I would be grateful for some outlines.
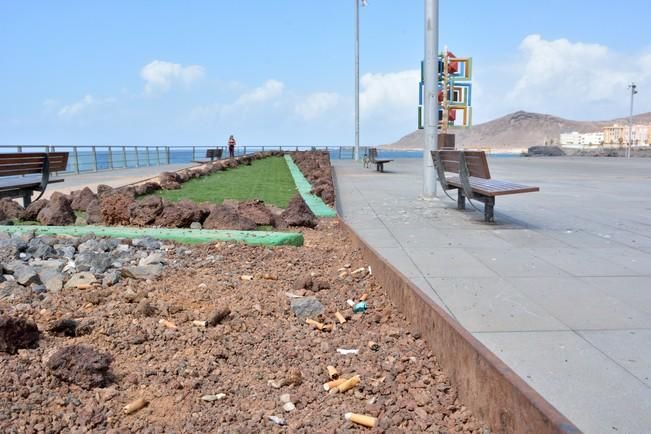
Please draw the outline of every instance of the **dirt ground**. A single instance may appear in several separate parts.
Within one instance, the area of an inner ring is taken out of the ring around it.
[[[19,350],[17,355],[0,354],[0,432],[304,432],[483,432],[483,427],[458,400],[455,387],[449,383],[426,344],[393,305],[371,275],[357,269],[367,266],[336,220],[320,223],[316,230],[304,229],[305,246],[266,248],[223,243],[209,246],[171,246],[162,278],[153,282],[128,279],[109,289],[66,289],[22,306],[0,306],[0,312],[35,321],[42,333],[38,348]],[[111,360],[105,385],[87,389],[81,388],[69,376],[53,376],[51,357],[58,349],[77,344],[91,347],[110,357],[97,356],[103,364]],[[332,331],[319,331],[292,313],[289,294],[318,297],[326,311],[311,319],[334,326]],[[346,392],[330,394],[324,390],[330,364],[346,379],[359,374],[361,383]],[[56,319],[76,319],[85,331],[77,337],[46,331]],[[378,417],[376,429],[365,428],[345,420],[347,411]],[[346,299],[357,301],[367,292],[368,310],[354,314]],[[196,322],[209,320],[215,311],[227,309],[231,312],[214,327]],[[149,405],[128,415],[122,407],[142,397]],[[295,283],[311,276],[317,284],[303,290]],[[359,349],[357,354],[341,355],[336,349]],[[334,319],[337,310],[349,319],[343,324]],[[271,420],[270,415],[283,419],[285,426]]]

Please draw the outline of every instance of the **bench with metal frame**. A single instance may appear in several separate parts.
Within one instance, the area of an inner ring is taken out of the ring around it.
[[[380,172],[384,172],[384,164],[386,164],[391,162],[394,160],[386,159],[381,159],[379,160],[375,157],[377,157],[377,148],[370,148],[369,151],[369,162],[376,165],[376,170]]]
[[[206,158],[210,158],[210,161],[214,161],[214,159],[222,159],[223,149],[219,148],[215,148],[217,149],[208,149],[206,152]]]
[[[41,199],[48,184],[52,183],[63,182],[63,179],[50,179],[51,174],[55,172],[62,172],[66,170],[68,159],[68,152],[52,152],[48,153],[0,153],[0,198],[8,197],[13,198],[22,197],[24,206],[27,207],[32,201],[32,194],[36,191],[41,193],[35,200]]]
[[[539,187],[528,186],[505,181],[496,180],[491,178],[486,156],[483,151],[438,150],[430,152],[433,159],[441,185],[447,196],[447,190],[456,189],[458,193],[457,202],[457,209],[465,209],[465,199],[473,199],[484,203],[484,220],[488,222],[494,222],[494,206],[496,196],[533,192],[539,191]]]

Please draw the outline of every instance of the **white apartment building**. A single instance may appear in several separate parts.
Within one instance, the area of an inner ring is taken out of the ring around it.
[[[594,146],[601,145],[604,141],[604,133],[600,132],[580,133],[575,131],[570,133],[564,133],[560,134],[560,145],[570,147],[577,147]]]

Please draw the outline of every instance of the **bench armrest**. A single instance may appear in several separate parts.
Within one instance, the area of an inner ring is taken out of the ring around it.
[[[449,188],[442,163],[440,159],[440,154],[436,151],[431,151],[431,156],[433,160],[434,165],[436,169],[439,181],[441,185],[444,190],[448,190]]]
[[[459,176],[461,183],[463,187],[464,195],[468,198],[474,198],[473,191],[471,186],[469,176],[469,172],[464,152],[462,150],[459,157]]]

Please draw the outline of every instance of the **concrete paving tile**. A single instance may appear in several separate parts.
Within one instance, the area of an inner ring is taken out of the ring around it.
[[[534,248],[538,247],[555,248],[563,248],[568,246],[559,240],[549,237],[543,232],[527,229],[498,229],[493,231],[493,234],[502,239],[514,247],[523,247]]]
[[[651,329],[638,329],[636,330],[596,331],[580,331],[579,334],[605,354],[634,375],[648,386],[651,387]]]
[[[638,275],[641,273],[607,259],[592,254],[590,249],[564,248],[533,248],[528,250],[534,255],[554,265],[575,276],[633,276]]]
[[[553,332],[485,333],[475,333],[475,336],[583,431],[587,433],[648,433],[651,426],[651,389],[575,333],[558,331]]]
[[[505,280],[498,278],[434,278],[428,277],[427,280],[433,289],[438,293],[445,304],[463,326],[471,332],[498,331],[549,330],[567,330],[568,328],[538,305],[530,300]]]
[[[365,241],[371,246],[377,249],[380,248],[385,248],[389,247],[394,248],[399,248],[400,244],[387,229],[365,229],[367,228],[359,229],[353,226],[353,230]]]
[[[457,248],[410,248],[405,248],[413,261],[426,277],[497,277],[497,274],[483,264],[471,255],[465,249]]]
[[[432,287],[432,286],[426,278],[422,277],[410,277],[409,280],[426,294],[432,300],[440,307],[444,309],[448,314],[454,317],[454,315],[445,304],[440,296]]]
[[[506,249],[512,247],[509,243],[493,234],[490,228],[485,229],[467,230],[446,230],[444,233],[446,237],[450,239],[451,247],[478,248],[493,248],[497,249],[502,248]]]
[[[561,241],[569,246],[581,249],[592,248],[605,248],[616,247],[618,246],[616,242],[609,238],[599,235],[601,232],[590,233],[583,230],[579,230],[569,229],[570,230],[558,231],[548,231],[546,234],[551,237]]]
[[[591,249],[590,252],[593,255],[598,256],[622,265],[643,275],[651,276],[651,253],[646,252],[636,249],[622,246],[622,247],[603,249]]]
[[[603,329],[620,329],[643,328],[651,327],[651,315],[639,310],[634,307],[606,294],[598,289],[590,286],[580,279],[569,277],[531,277],[529,278],[506,278],[509,282],[533,301],[552,314],[570,328],[576,330]]]
[[[502,277],[524,277],[533,276],[550,277],[554,276],[569,277],[568,273],[557,267],[535,256],[527,249],[510,248],[506,249],[467,249],[468,252]]]
[[[651,277],[592,277],[580,278],[581,281],[587,285],[598,289],[609,296],[618,299],[619,301],[651,315]]]
[[[376,250],[389,262],[406,276],[410,278],[413,277],[423,277],[422,273],[412,261],[410,257],[404,249],[400,247],[378,247]]]

